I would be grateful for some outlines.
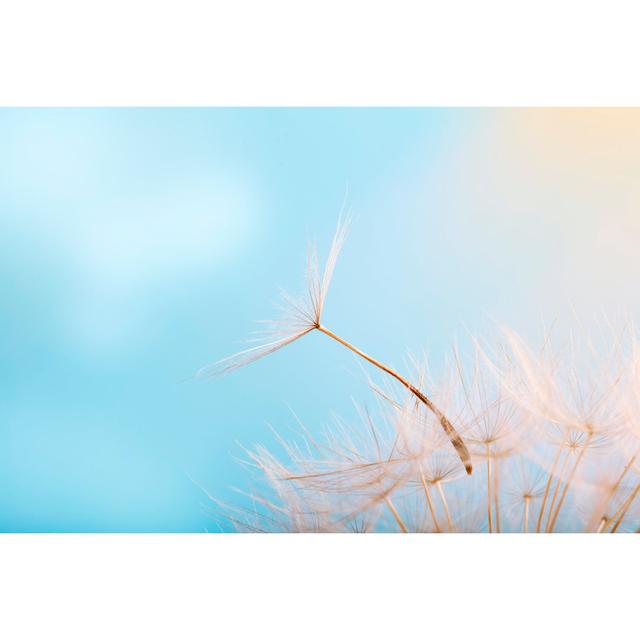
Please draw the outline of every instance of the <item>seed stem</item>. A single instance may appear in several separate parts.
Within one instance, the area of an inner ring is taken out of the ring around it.
[[[499,469],[500,471],[498,459],[495,460],[494,479],[494,490],[495,516],[496,532],[501,533],[500,516],[499,493],[499,484],[500,482]]]
[[[557,500],[565,469],[569,460],[570,452],[567,450],[562,461],[559,471],[551,503],[549,509],[545,530],[549,534],[551,521],[553,516],[555,505]]]
[[[487,445],[487,507],[487,513],[488,525],[489,533],[493,533],[492,514],[492,482],[490,446]]]
[[[640,483],[638,483],[632,492],[625,501],[624,506],[614,525],[611,530],[611,533],[615,533],[619,527],[623,520],[628,510],[640,491]]]
[[[617,514],[617,511],[611,519],[606,517],[606,512],[612,500],[619,489],[625,476],[635,461],[638,455],[637,451],[631,458],[623,470],[617,481],[615,483],[611,488],[602,506],[603,510],[605,513],[602,517],[598,532],[601,532],[602,524],[603,519],[605,522],[605,530],[615,518]]]
[[[385,499],[386,503],[393,515],[399,527],[403,533],[408,533],[408,530],[391,499],[387,496]]]
[[[530,495],[529,497],[528,495],[524,497],[525,506],[524,507],[524,516],[523,529],[523,533],[528,533],[528,523],[529,515]]]
[[[435,484],[439,492],[445,511],[447,519],[449,530],[450,532],[454,531],[454,528],[450,512],[441,481],[437,481]]]
[[[550,489],[554,476],[555,470],[559,461],[562,450],[562,446],[560,446],[556,455],[550,471],[546,485],[544,494],[542,502],[538,516],[536,527],[536,532],[540,533],[541,529],[541,525]]]
[[[464,442],[455,428],[448,419],[432,401],[416,387],[395,371],[374,358],[368,355],[356,347],[322,325],[317,324],[315,328],[352,351],[367,361],[393,377],[397,380],[419,399],[437,418],[452,444],[464,466],[468,475],[472,474],[472,466],[469,452]]]
[[[562,507],[570,486],[574,478],[579,465],[582,460],[593,437],[593,432],[590,432],[581,448],[575,463],[572,469],[569,477],[565,485],[549,528],[549,532],[553,532],[559,513]]]
[[[422,469],[420,469],[421,482],[424,490],[427,502],[434,524],[436,533],[440,533],[441,530],[439,526],[433,505],[430,495],[428,485]]]

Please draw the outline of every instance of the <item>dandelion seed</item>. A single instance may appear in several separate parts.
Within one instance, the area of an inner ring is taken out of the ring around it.
[[[453,425],[441,410],[424,393],[398,373],[378,360],[368,355],[326,327],[321,322],[325,301],[338,257],[344,243],[349,225],[349,218],[344,223],[339,221],[324,269],[321,276],[315,245],[309,250],[307,268],[307,297],[301,300],[295,299],[285,292],[281,292],[281,296],[285,303],[285,317],[278,321],[267,321],[265,335],[275,339],[243,351],[204,367],[197,372],[197,377],[209,377],[227,373],[256,361],[281,349],[315,330],[324,334],[397,380],[435,415],[463,464],[468,474],[472,473],[471,457],[464,442]]]

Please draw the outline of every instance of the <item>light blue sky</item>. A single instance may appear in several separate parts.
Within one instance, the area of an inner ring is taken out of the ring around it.
[[[385,361],[401,366],[407,351],[429,350],[437,360],[466,328],[477,331],[493,316],[526,330],[539,318],[543,302],[571,298],[580,305],[582,287],[593,296],[593,281],[585,269],[558,269],[571,253],[573,234],[564,226],[565,215],[583,196],[573,182],[559,200],[554,174],[513,187],[514,174],[486,174],[491,166],[518,166],[530,156],[505,146],[499,110],[144,109],[98,110],[0,110],[0,530],[5,531],[200,531],[217,528],[203,506],[207,500],[194,481],[225,502],[237,500],[229,487],[248,488],[240,445],[273,444],[268,424],[284,432],[294,424],[289,405],[313,431],[335,411],[350,415],[350,397],[369,399],[354,358],[316,334],[256,364],[213,382],[188,379],[200,366],[238,350],[258,319],[271,317],[279,286],[301,290],[307,239],[318,239],[321,251],[327,247],[346,191],[356,217],[327,301],[325,322]],[[598,206],[588,215],[593,228],[610,219]],[[606,302],[607,281],[598,285]]]

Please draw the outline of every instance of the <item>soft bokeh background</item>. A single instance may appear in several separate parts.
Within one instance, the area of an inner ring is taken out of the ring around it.
[[[481,332],[496,319],[531,335],[542,320],[577,318],[584,323],[601,313],[638,312],[640,213],[640,112],[635,110],[303,109],[226,109],[4,110],[0,112],[0,525],[1,531],[219,531],[207,510],[206,492],[227,503],[241,500],[230,487],[249,489],[241,445],[274,444],[268,424],[285,433],[294,423],[292,408],[313,431],[326,422],[332,409],[349,417],[351,395],[365,402],[369,395],[354,357],[317,334],[221,380],[200,381],[189,378],[201,366],[239,349],[258,319],[271,317],[279,285],[298,291],[302,284],[307,239],[327,247],[346,193],[356,217],[327,302],[325,323],[385,361],[401,366],[408,351],[428,350],[437,361],[464,332]]]

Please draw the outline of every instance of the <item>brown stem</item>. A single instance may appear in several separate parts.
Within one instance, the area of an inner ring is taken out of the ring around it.
[[[620,515],[625,509],[629,498],[633,491],[633,489],[623,500],[618,508],[613,514],[610,518],[607,518],[607,524],[604,530],[605,533],[609,526],[615,524],[618,519]]]
[[[631,458],[623,470],[621,474],[615,483],[611,488],[601,506],[602,509],[605,513],[603,514],[597,533],[601,532],[603,527],[602,521],[605,521],[605,530],[609,524],[615,520],[618,512],[611,518],[606,517],[606,513],[610,504],[621,485],[624,478],[638,456],[638,451]]]
[[[564,487],[562,494],[551,523],[549,532],[553,532],[558,516],[568,492],[568,490],[575,476],[578,467],[585,454],[590,443],[593,437],[593,433],[590,432],[582,447],[568,479]]]
[[[552,521],[554,512],[554,508],[557,500],[565,469],[569,459],[570,453],[571,452],[567,451],[561,464],[552,499],[549,509],[549,513],[545,530],[548,534],[550,531],[551,521]]]
[[[435,484],[439,492],[445,511],[449,528],[449,531],[453,531],[454,529],[453,523],[448,505],[441,482],[437,481]]]
[[[472,474],[472,466],[469,452],[463,440],[449,420],[428,397],[394,370],[388,367],[359,349],[328,329],[319,324],[315,328],[329,337],[335,340],[375,366],[382,370],[396,379],[412,393],[436,416],[461,460],[468,474]]]
[[[553,462],[546,485],[544,494],[542,502],[538,516],[536,527],[536,532],[540,534],[542,520],[550,489],[553,479],[556,467],[559,461],[560,456],[562,452],[562,446],[560,446]]]
[[[398,525],[403,533],[408,533],[408,530],[398,512],[395,506],[389,497],[386,497],[385,500],[386,503],[393,515]]]
[[[500,516],[499,493],[499,484],[500,480],[499,475],[499,463],[498,459],[495,460],[494,479],[494,486],[493,490],[495,507],[495,516],[496,532],[501,533]]]
[[[421,482],[424,490],[426,499],[434,524],[435,528],[435,532],[438,533],[441,531],[439,526],[433,505],[430,495],[427,482],[422,469],[420,469]]]
[[[528,526],[529,512],[530,496],[525,496],[524,500],[525,500],[523,531],[524,533],[528,533]]]
[[[638,483],[632,492],[626,500],[624,506],[614,525],[611,530],[611,533],[615,533],[619,527],[623,520],[628,510],[640,491],[640,483]]]
[[[488,525],[489,533],[493,533],[492,516],[492,484],[491,463],[491,459],[489,445],[487,445],[487,511]]]

